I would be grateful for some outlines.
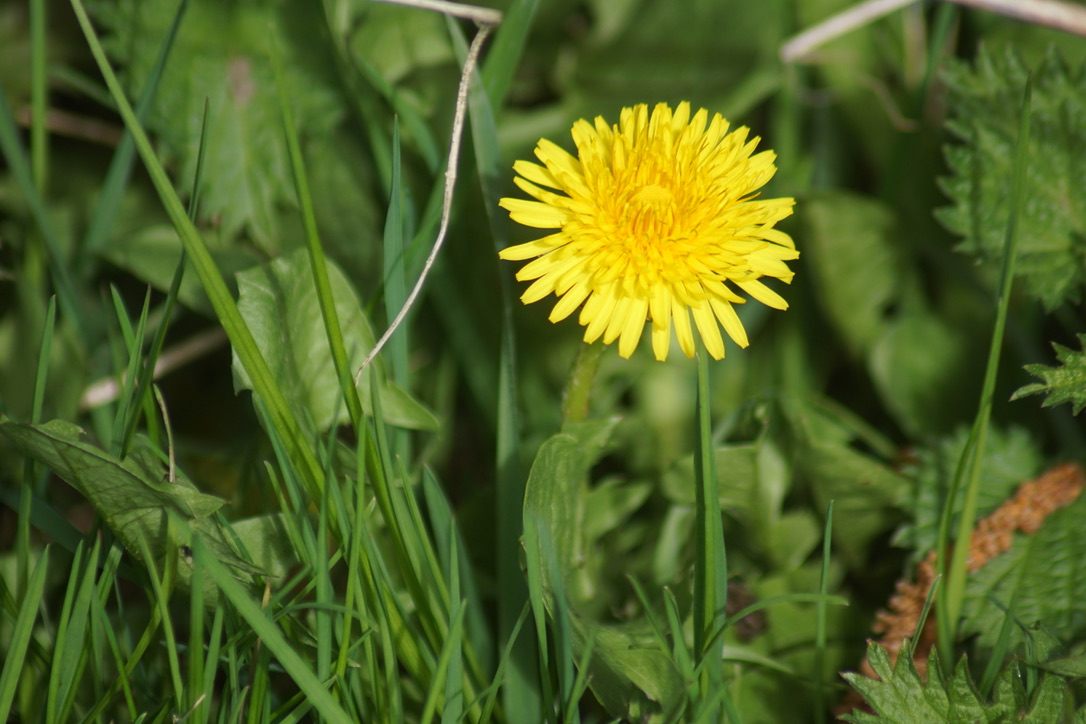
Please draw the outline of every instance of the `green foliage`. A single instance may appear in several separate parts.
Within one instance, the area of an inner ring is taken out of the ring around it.
[[[970,307],[959,299],[931,293],[924,270],[897,236],[899,226],[890,203],[853,193],[826,191],[815,194],[807,201],[807,238],[813,283],[818,291],[818,302],[849,355],[864,366],[878,394],[899,425],[915,436],[949,429],[948,421],[959,411],[974,403],[974,392],[961,384],[962,378],[975,368],[975,331],[966,313]]]
[[[1042,406],[1047,407],[1069,402],[1072,404],[1073,414],[1077,415],[1086,405],[1086,334],[1078,334],[1078,340],[1084,351],[1076,351],[1053,342],[1060,367],[1051,367],[1040,364],[1026,365],[1026,371],[1044,381],[1024,386],[1015,392],[1011,399],[1015,400],[1028,395],[1046,393]]]
[[[253,334],[258,347],[269,363],[280,387],[298,412],[311,419],[316,430],[323,431],[348,419],[325,330],[313,321],[320,318],[320,309],[309,259],[304,250],[299,250],[265,265],[238,273],[239,310]],[[329,262],[328,269],[332,295],[344,335],[352,344],[348,352],[352,370],[357,369],[374,344],[373,330],[351,286],[338,268]],[[438,423],[431,413],[385,376],[382,371],[377,373],[377,383],[385,418],[389,423],[416,429],[435,429]],[[372,397],[369,374],[363,374],[358,385],[361,399],[368,409]],[[234,367],[239,389],[248,389],[252,386],[242,365],[235,359]]]
[[[1068,720],[1067,715],[1073,710],[1072,695],[1066,680],[1056,676],[1043,675],[1032,691],[1027,693],[1018,662],[1013,662],[1001,672],[990,700],[978,693],[964,657],[956,667],[952,677],[947,678],[934,652],[928,659],[926,681],[921,679],[913,660],[911,644],[903,645],[893,665],[886,651],[876,643],[870,643],[867,652],[868,659],[879,679],[871,679],[855,673],[843,674],[847,681],[861,694],[877,714],[855,712],[846,716],[844,720],[860,724],[925,724],[929,722],[1005,724],[1024,722],[1039,724]]]
[[[939,217],[948,228],[964,237],[960,249],[984,260],[1001,259],[1010,204],[1011,174],[1021,93],[1028,73],[1033,75],[1033,125],[1024,192],[1026,201],[1019,224],[1021,238],[1017,273],[1023,278],[1026,290],[1050,310],[1067,301],[1078,301],[1086,278],[1086,202],[1079,191],[1086,185],[1086,166],[1081,161],[1086,145],[1086,70],[1069,68],[1054,50],[1032,69],[1010,46],[998,49],[982,46],[975,63],[949,62],[943,76],[948,88],[947,97],[951,118],[947,125],[963,145],[948,145],[945,157],[954,175],[942,180],[943,189],[956,205],[940,210]]]
[[[140,449],[120,461],[82,440],[83,431],[70,423],[58,420],[41,425],[20,424],[0,415],[0,433],[16,444],[22,453],[43,463],[87,498],[128,551],[139,560],[153,563],[159,571],[176,567],[179,582],[187,586],[192,578],[190,549],[194,536],[199,536],[216,557],[239,573],[251,574],[260,571],[239,557],[231,545],[230,534],[215,515],[226,501],[201,492],[177,470],[170,469],[149,450]],[[204,586],[206,600],[214,600],[215,588],[203,579],[198,585]],[[153,560],[146,561],[148,552]]]
[[[473,24],[414,8],[352,0],[87,0],[95,24],[63,2],[0,3],[0,721],[248,721],[561,722],[640,721],[825,722],[841,688],[838,672],[860,662],[872,619],[944,522],[956,527],[963,503],[943,504],[975,413],[993,307],[989,264],[1003,254],[1021,86],[1034,66],[1034,126],[1020,227],[1023,289],[1045,305],[1010,298],[1006,357],[1030,362],[1051,338],[1077,334],[1083,278],[1083,73],[1040,51],[1050,41],[1078,64],[1084,51],[1050,32],[945,3],[905,9],[826,43],[814,63],[781,63],[781,42],[849,5],[848,0],[773,0],[744,7],[706,0],[498,0],[503,15],[474,78],[445,248],[398,337],[353,384],[358,364],[404,299],[437,233],[458,76]],[[738,305],[752,344],[709,368],[699,394],[692,361],[601,353],[566,405],[559,397],[581,336],[516,303],[516,282],[493,252],[535,232],[512,228],[497,201],[513,189],[508,168],[543,136],[568,149],[570,123],[639,102],[684,101],[723,114],[776,151],[778,170],[766,195],[795,197],[797,214],[783,225],[801,252],[785,313]],[[921,683],[906,655],[895,668],[872,649],[882,681],[854,680],[879,712],[860,721],[1086,721],[1081,705],[1084,508],[1076,501],[970,577],[950,659],[972,662]],[[1028,405],[998,405],[979,466],[977,514],[986,515],[1052,460],[1081,460],[1086,438],[1076,420]],[[1018,391],[1083,408],[1083,353],[1057,346],[1058,367],[1027,366],[1041,381]],[[188,339],[214,337],[221,326],[231,345],[192,357]],[[158,302],[173,280],[184,247],[188,261],[175,308]],[[118,390],[117,402],[83,394],[93,381]],[[134,431],[128,457],[109,453]],[[143,379],[155,359],[173,372]],[[722,539],[696,535],[721,523]]]
[[[206,101],[210,110],[207,155],[201,209],[204,218],[218,218],[222,233],[229,238],[243,230],[265,251],[276,251],[289,238],[282,235],[279,207],[293,200],[288,161],[282,136],[275,79],[268,57],[273,44],[289,57],[287,80],[298,125],[319,138],[330,133],[342,115],[331,71],[331,57],[313,50],[324,47],[317,15],[306,11],[303,3],[289,2],[191,3],[176,43],[174,61],[167,66],[149,126],[156,131],[166,157],[178,159],[181,188],[190,188],[194,179],[201,126],[191,120],[201,117]],[[112,31],[106,42],[113,59],[126,68],[128,89],[139,91],[146,81],[178,5],[173,0],[135,1],[95,2],[95,17]]]
[[[615,421],[581,423],[550,439],[541,447],[529,476],[525,493],[525,517],[539,533],[527,545],[528,568],[540,571],[543,602],[551,613],[560,608],[569,617],[574,656],[578,661],[591,641],[590,687],[612,716],[639,721],[669,721],[681,705],[683,695],[682,680],[667,656],[655,647],[645,624],[619,627],[596,622],[586,610],[598,597],[596,570],[604,561],[587,553],[596,545],[597,537],[607,530],[597,519],[587,527],[590,496],[585,477],[606,444]]]

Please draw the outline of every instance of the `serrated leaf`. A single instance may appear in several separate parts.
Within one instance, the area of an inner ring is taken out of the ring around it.
[[[1033,72],[1032,101],[1032,129],[1023,196],[1026,200],[1019,219],[1019,249],[1016,274],[1024,280],[1026,290],[1050,309],[1067,300],[1078,300],[1086,277],[1086,197],[1081,193],[1086,183],[1086,73],[1083,68],[1069,69],[1054,51]],[[947,126],[965,145],[948,147],[945,158],[954,175],[941,180],[942,187],[956,205],[939,210],[938,216],[949,229],[965,237],[959,249],[988,261],[1001,259],[1010,209],[1011,177],[1021,99],[1029,69],[1011,47],[999,51],[982,47],[972,68],[966,63],[950,61],[944,76],[951,119]]]
[[[1066,680],[1056,676],[1044,675],[1030,698],[1026,696],[1017,662],[1013,661],[1001,672],[991,700],[986,702],[977,692],[964,656],[959,662],[951,679],[947,681],[934,650],[928,661],[927,680],[923,681],[917,671],[913,658],[911,642],[905,641],[893,666],[883,646],[873,642],[869,644],[867,658],[879,678],[873,679],[852,672],[842,675],[861,694],[876,714],[857,712],[846,715],[842,719],[859,724],[927,724],[931,722],[945,722],[949,724],[1014,724],[1020,722],[1063,722],[1070,694]]]
[[[1013,601],[1013,614],[1018,621],[1027,625],[1040,621],[1050,633],[1063,640],[1078,640],[1086,636],[1086,618],[1083,614],[1081,603],[1086,597],[1086,559],[1082,554],[1082,541],[1086,539],[1086,496],[1080,496],[1074,503],[1053,513],[1034,535],[1017,534],[1009,551],[994,558],[970,577],[962,610],[961,632],[963,636],[977,635],[980,647],[993,647],[1004,619]],[[1011,629],[1010,647],[1021,643],[1025,635],[1018,626]]]
[[[179,162],[179,187],[190,188],[195,173],[205,99],[209,109],[201,201],[201,218],[217,220],[227,238],[243,230],[268,253],[275,252],[280,241],[278,207],[294,205],[294,193],[283,137],[275,78],[268,60],[272,43],[282,53],[286,84],[299,132],[316,135],[328,134],[343,114],[327,49],[323,15],[309,4],[293,0],[263,3],[192,0],[167,64],[148,125],[158,137],[162,154]],[[175,0],[115,0],[94,3],[95,17],[108,28],[107,48],[118,65],[126,67],[128,87],[134,92],[144,85],[177,7]]]
[[[226,501],[221,498],[203,493],[182,475],[170,482],[166,467],[148,450],[137,450],[124,459],[118,459],[82,440],[83,431],[73,424],[58,419],[41,425],[17,423],[0,414],[0,433],[15,443],[22,453],[41,462],[87,498],[129,553],[142,562],[144,548],[154,556],[157,570],[161,573],[167,556],[177,556],[178,582],[186,586],[191,583],[191,567],[182,547],[191,546],[193,534],[199,535],[220,560],[238,571],[251,574],[259,573],[260,569],[240,558],[231,547],[227,533],[213,516]],[[214,601],[217,591],[208,578],[201,582],[208,601]]]
[[[1060,367],[1051,367],[1040,364],[1025,365],[1025,369],[1031,374],[1042,379],[1043,382],[1023,386],[1012,395],[1011,401],[1032,394],[1048,394],[1041,406],[1048,407],[1068,402],[1072,404],[1073,414],[1077,415],[1086,405],[1086,334],[1078,334],[1078,341],[1084,351],[1076,351],[1053,342]]]
[[[263,265],[237,274],[239,293],[238,309],[245,320],[287,399],[299,412],[310,417],[318,430],[326,430],[336,423],[348,421],[348,416],[323,323],[308,255],[303,249]],[[375,341],[372,328],[351,285],[333,262],[328,259],[327,268],[331,290],[348,353],[351,369],[357,369]],[[386,422],[406,428],[434,430],[439,423],[433,414],[385,376],[383,369],[376,361],[382,411]],[[358,387],[364,410],[370,413],[370,374],[362,374]],[[251,386],[247,375],[235,356],[234,365],[238,389],[247,389]]]
[[[598,623],[582,613],[593,590],[591,581],[584,581],[583,562],[586,547],[585,514],[589,493],[585,478],[617,421],[609,420],[567,427],[563,433],[553,436],[539,450],[526,485],[524,511],[545,534],[535,538],[549,541],[551,550],[528,547],[525,554],[534,559],[542,574],[545,606],[553,612],[556,585],[550,578],[549,556],[555,557],[564,580],[559,589],[565,591],[576,661],[580,659],[586,645],[592,640],[592,657],[589,663],[589,685],[604,707],[614,716],[645,722],[666,721],[680,703],[684,694],[681,677],[668,656],[653,645],[651,637],[643,625],[620,627]]]

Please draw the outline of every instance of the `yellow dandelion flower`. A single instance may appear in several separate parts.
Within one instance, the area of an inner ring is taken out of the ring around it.
[[[790,283],[793,273],[784,262],[798,258],[792,239],[774,226],[792,213],[793,198],[759,199],[756,192],[776,173],[774,152],[752,154],[760,139],[749,139],[746,126],[730,131],[728,121],[703,109],[691,116],[689,103],[683,102],[674,110],[661,102],[650,113],[645,104],[622,110],[619,123],[610,127],[603,118],[576,121],[572,129],[577,157],[543,138],[534,151],[542,165],[525,161],[515,162],[516,185],[535,200],[503,198],[500,203],[517,223],[556,232],[537,240],[504,249],[499,255],[506,260],[533,260],[518,271],[517,280],[534,280],[520,299],[528,305],[553,293],[559,298],[548,319],[557,323],[580,307],[579,323],[586,327],[584,342],[618,343],[619,354],[627,359],[636,348],[648,319],[652,321],[652,345],[657,360],[666,360],[673,326],[682,352],[691,358],[695,351],[690,314],[710,355],[719,360],[726,354],[720,327],[742,348],[749,342],[733,305],[745,302],[738,290],[772,308],[787,309],[786,301],[759,280],[765,276]]]

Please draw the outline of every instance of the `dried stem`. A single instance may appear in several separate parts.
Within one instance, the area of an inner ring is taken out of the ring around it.
[[[857,28],[870,23],[896,10],[911,4],[917,0],[866,0],[800,33],[782,45],[780,53],[783,62],[793,62],[805,59],[817,48]],[[1086,36],[1086,7],[1059,0],[943,0],[943,1],[996,13],[1034,24],[1055,28],[1069,33]]]
[[[355,383],[357,387],[363,371],[381,350],[402,322],[416,301],[447,235],[467,107],[467,97],[471,79],[484,43],[495,25],[500,22],[501,14],[485,8],[477,8],[436,0],[381,0],[387,2],[443,11],[461,17],[470,17],[481,24],[472,42],[465,59],[459,83],[445,175],[445,182],[442,212],[437,236],[417,281],[394,320],[363,360],[355,376]],[[469,9],[477,12],[467,14]]]

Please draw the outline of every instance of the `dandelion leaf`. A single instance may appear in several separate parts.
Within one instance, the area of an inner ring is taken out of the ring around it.
[[[203,219],[216,221],[226,238],[243,231],[263,250],[274,253],[280,243],[279,207],[292,205],[295,197],[283,136],[277,88],[270,58],[273,45],[283,58],[284,80],[299,132],[314,137],[326,136],[343,115],[337,97],[333,64],[320,14],[309,11],[308,3],[292,0],[265,3],[192,0],[167,63],[148,124],[165,158],[176,162],[180,171],[179,188],[191,188],[196,169],[205,100],[209,111],[200,209]],[[93,3],[94,16],[104,28],[106,47],[116,64],[125,68],[130,97],[144,87],[178,6],[176,0],[114,0]]]
[[[230,525],[234,539],[250,560],[268,576],[274,578],[285,578],[293,567],[299,565],[298,556],[292,546],[282,511],[235,521]]]
[[[1041,723],[1064,721],[1072,701],[1067,681],[1057,676],[1043,676],[1032,694],[1027,697],[1018,663],[1013,661],[999,674],[990,699],[981,696],[973,682],[965,657],[960,660],[951,679],[947,679],[934,650],[929,659],[926,680],[922,680],[914,663],[911,643],[907,641],[899,653],[896,663],[892,663],[883,646],[873,642],[869,644],[867,658],[879,678],[875,680],[853,672],[842,675],[864,698],[875,714],[856,711],[842,718],[856,724],[925,724],[929,722],[946,722],[950,724],[1011,724],[1019,722]]]
[[[588,472],[600,455],[616,420],[575,424],[544,443],[536,457],[526,486],[524,507],[525,525],[538,531],[538,535],[525,537],[529,568],[540,571],[543,602],[550,617],[568,621],[574,661],[580,661],[590,644],[592,653],[588,665],[588,681],[592,691],[611,715],[629,721],[671,721],[683,697],[682,679],[675,667],[640,625],[619,626],[597,622],[589,612],[595,589],[592,577],[584,574],[584,562],[592,545],[586,513],[592,500],[586,479]]]
[[[1042,622],[1046,630],[1062,641],[1086,639],[1086,619],[1080,603],[1086,598],[1086,562],[1081,553],[1081,543],[1086,537],[1086,496],[1080,496],[1076,501],[1050,515],[1033,535],[1017,534],[1009,551],[996,557],[970,576],[963,605],[961,629],[962,636],[977,635],[981,648],[994,648],[1008,610],[1023,626]],[[1010,634],[1010,647],[1023,642],[1026,635],[1021,626],[1014,626]]]
[[[238,307],[281,389],[303,419],[308,416],[320,431],[349,419],[321,315],[317,289],[313,279],[308,255],[303,249],[269,263],[238,273],[239,300]],[[352,372],[358,367],[375,342],[372,328],[351,285],[336,265],[329,260],[327,266],[332,295],[342,331]],[[377,376],[384,419],[391,424],[414,429],[436,429],[438,423],[433,414],[385,376],[380,367]],[[371,400],[369,373],[361,375],[358,388],[363,407],[369,412]],[[239,389],[251,389],[250,380],[235,355],[234,368]]]
[[[1014,393],[1012,400],[1034,394],[1047,394],[1041,406],[1048,407],[1068,402],[1072,404],[1073,414],[1077,415],[1086,405],[1086,335],[1079,334],[1078,339],[1083,351],[1078,351],[1053,343],[1060,366],[1052,367],[1041,364],[1026,365],[1025,370],[1044,381],[1023,386]]]
[[[137,450],[123,459],[119,459],[84,441],[82,429],[69,422],[58,420],[39,425],[19,423],[0,415],[0,432],[17,446],[22,453],[39,461],[78,491],[90,502],[128,552],[137,559],[146,562],[143,551],[149,551],[158,573],[164,572],[168,556],[175,557],[178,582],[184,586],[191,585],[192,569],[184,548],[191,546],[193,535],[199,535],[216,557],[240,573],[255,574],[261,570],[237,556],[229,542],[231,535],[213,516],[225,502],[222,498],[202,493],[179,472],[171,481],[166,466],[148,450]],[[217,591],[209,579],[204,579],[205,600],[213,601]]]
[[[833,532],[835,549],[852,567],[861,568],[868,563],[873,541],[886,530],[897,524],[909,487],[909,481],[881,460],[857,447],[859,435],[843,421],[818,406],[794,400],[782,401],[783,421],[787,424],[788,436],[782,437],[776,447],[780,450],[794,450],[796,455],[795,467],[810,478],[812,490],[821,509],[833,500],[837,519],[849,521],[848,525],[835,525]]]
[[[1019,245],[1016,274],[1023,280],[1025,289],[1050,309],[1068,300],[1079,300],[1086,275],[1086,156],[1086,68],[1070,69],[1054,50],[1033,70],[1032,119],[1028,166],[1023,181],[1024,204],[1018,221]],[[946,161],[953,174],[940,182],[954,205],[940,210],[937,215],[949,229],[965,238],[958,249],[983,261],[997,261],[1002,257],[1011,202],[1012,169],[1022,95],[1030,69],[1012,49],[996,50],[982,46],[974,64],[951,61],[944,76],[948,89],[949,129],[962,143],[946,148]]]

